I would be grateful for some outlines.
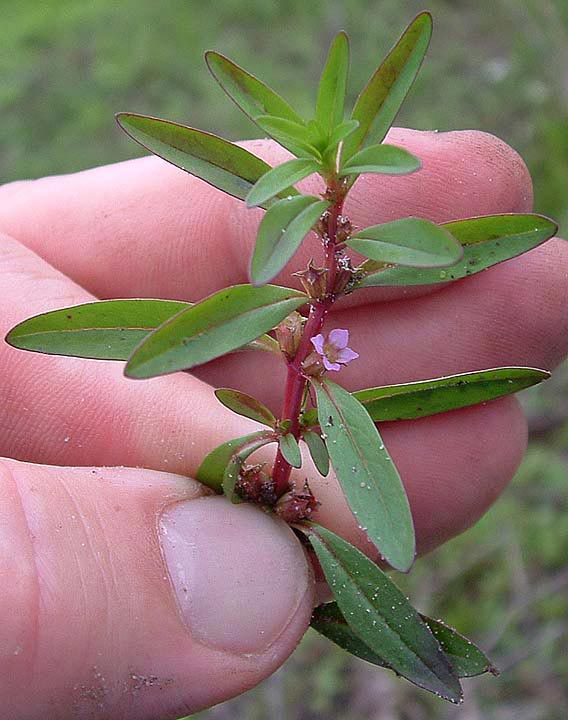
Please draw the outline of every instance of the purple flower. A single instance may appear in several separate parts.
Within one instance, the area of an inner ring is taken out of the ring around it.
[[[323,335],[319,334],[310,339],[316,351],[322,358],[323,364],[326,369],[330,371],[339,371],[342,365],[346,365],[350,361],[359,357],[359,354],[355,352],[347,346],[349,339],[349,331],[345,329],[335,329],[330,332],[326,342]]]

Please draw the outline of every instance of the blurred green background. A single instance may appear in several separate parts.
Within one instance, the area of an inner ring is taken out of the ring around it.
[[[341,28],[350,34],[354,57],[350,87],[358,90],[411,18],[424,7],[424,0],[309,0],[219,0],[207,4],[190,0],[46,0],[3,3],[0,30],[0,182],[77,170],[138,155],[138,149],[114,126],[113,113],[121,109],[153,114],[215,131],[231,139],[254,136],[254,128],[212,82],[201,58],[205,49],[216,48],[257,73],[307,114],[330,39]],[[474,529],[418,563],[413,573],[400,581],[422,611],[444,618],[483,645],[503,672],[498,680],[488,677],[466,682],[466,704],[455,709],[343,653],[310,633],[283,669],[248,694],[198,715],[201,720],[244,718],[248,720],[419,720],[432,718],[470,720],[560,720],[568,717],[568,440],[568,368],[562,368],[553,380],[523,397],[530,418],[531,440],[527,458],[504,498]],[[568,219],[568,5],[567,0],[493,0],[492,4],[455,0],[430,0],[427,6],[435,16],[435,34],[425,67],[397,123],[424,129],[479,128],[500,136],[524,155],[535,181],[535,209],[556,218],[565,230]]]

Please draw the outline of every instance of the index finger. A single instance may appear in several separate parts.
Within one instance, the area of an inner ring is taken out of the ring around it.
[[[261,210],[247,210],[244,204],[159,159],[143,158],[70,175],[14,184],[0,188],[0,227],[98,297],[145,296],[197,300],[223,287],[248,280],[248,266]],[[530,210],[532,202],[531,182],[524,163],[513,150],[492,135],[471,131],[440,133],[393,129],[386,140],[409,150],[421,159],[423,168],[413,175],[399,177],[370,175],[360,177],[346,203],[346,212],[358,227],[414,214],[439,222],[470,216]],[[274,165],[286,159],[286,152],[271,142],[258,140],[247,143],[250,150]],[[308,240],[293,259],[283,281],[289,285],[289,272],[303,268],[311,255],[318,256],[316,245]],[[310,177],[305,186],[312,192],[322,191],[316,180]],[[376,290],[372,297],[392,297],[392,291]]]

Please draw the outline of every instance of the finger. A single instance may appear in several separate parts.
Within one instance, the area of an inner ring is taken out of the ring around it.
[[[141,383],[124,378],[122,364],[43,355],[15,350],[2,341],[0,345],[0,366],[2,370],[2,382],[0,386],[0,453],[28,461],[67,464],[142,465],[166,470],[183,468],[192,475],[197,469],[199,459],[226,438],[226,433],[239,436],[256,430],[255,424],[224,410],[215,399],[211,387],[188,374],[178,374]],[[0,245],[0,331],[2,338],[11,327],[27,317],[57,307],[88,302],[92,297],[13,239],[3,236]],[[191,397],[191,412],[187,407]]]
[[[0,366],[3,376],[0,392],[0,453],[35,462],[59,464],[142,466],[194,476],[203,457],[219,443],[258,429],[257,425],[226,410],[218,404],[209,386],[186,374],[178,374],[143,382],[124,379],[119,364],[39,355],[18,351],[3,344],[0,348]],[[427,420],[420,424],[423,434],[408,436],[403,427],[393,427],[391,444],[395,447],[398,434],[402,439],[394,456],[397,463],[404,457],[415,458],[403,478],[412,499],[419,541],[425,548],[445,534],[449,522],[442,510],[429,516],[430,506],[423,514],[420,507],[423,483],[432,481],[420,471],[421,458],[437,437],[443,437],[444,453],[456,469],[456,507],[453,527],[461,528],[485,510],[495,488],[495,467],[499,468],[503,483],[510,475],[509,468],[515,467],[524,435],[516,430],[515,405],[494,403],[481,411],[492,416],[492,425],[484,414],[484,427],[492,427],[491,437],[502,435],[498,459],[483,454],[476,465],[471,464],[471,455],[482,447],[479,433],[471,435],[466,424],[456,422],[452,415],[447,415],[431,426]],[[54,306],[85,301],[85,292],[10,238],[3,238],[3,263],[0,274],[0,316],[6,328],[29,315]],[[314,493],[328,493],[322,501],[322,511],[327,512],[326,523],[334,530],[351,521],[323,508],[342,508],[341,502],[332,506],[329,493],[340,498],[342,494],[332,480],[314,479]],[[440,480],[427,485],[433,501],[443,510],[447,488]],[[365,547],[365,536],[355,528],[352,540]],[[468,489],[472,483],[479,488],[479,495],[472,496]]]
[[[0,701],[5,718],[114,718],[144,720],[177,718],[245,691],[274,671],[292,651],[309,625],[313,598],[311,574],[301,546],[288,526],[249,506],[232,506],[220,497],[201,497],[199,484],[175,475],[123,468],[56,468],[5,461],[0,466],[0,540],[5,551],[0,556],[1,614]]]
[[[22,242],[98,297],[149,296],[196,300],[227,285],[247,281],[251,252],[262,210],[247,210],[242,202],[229,197],[157,158],[145,158],[74,174],[6,186],[0,190],[0,228]],[[399,129],[391,131],[388,140],[408,149],[422,159],[423,169],[414,175],[398,177],[373,175],[360,178],[345,208],[356,225],[363,226],[413,214],[439,221],[478,215],[529,210],[532,200],[530,178],[518,154],[492,135],[471,131],[438,134]],[[252,141],[248,147],[274,165],[287,157],[281,148],[265,141]],[[310,256],[320,257],[320,250],[309,240],[293,259],[284,279],[289,284],[289,272],[303,267]],[[304,187],[317,192],[323,188],[309,179]],[[391,297],[391,292],[375,291],[372,296]]]

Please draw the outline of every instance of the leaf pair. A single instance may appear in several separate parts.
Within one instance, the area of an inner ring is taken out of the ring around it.
[[[249,285],[237,285],[225,289],[193,305],[159,300],[125,300],[105,301],[49,312],[26,320],[11,330],[6,339],[13,347],[47,353],[99,358],[128,360],[125,373],[132,378],[149,378],[191,368],[247,346],[256,349],[274,350],[275,341],[264,334],[274,327],[291,312],[305,303],[308,298],[303,293],[279,286],[253,287]]]
[[[419,613],[420,618],[428,627],[436,639],[459,678],[475,677],[487,672],[498,674],[496,670],[481,650],[465,637],[443,622]],[[335,601],[316,607],[312,616],[311,627],[347,651],[366,661],[381,667],[389,668],[388,663],[379,655],[371,650],[359,636],[352,630]]]
[[[456,263],[441,270],[417,264],[413,267],[375,267],[375,260],[382,260],[387,263],[380,255],[380,251],[374,255],[369,252],[370,243],[356,238],[363,237],[370,231],[373,236],[373,227],[362,231],[350,242],[350,246],[367,254],[374,261],[363,263],[360,269],[367,274],[358,282],[357,287],[425,285],[458,280],[520,255],[541,244],[554,235],[558,226],[548,218],[535,214],[505,214],[471,218],[447,223],[438,226],[440,233],[449,233],[463,248],[462,256]],[[383,226],[375,226],[379,235]]]
[[[413,419],[472,405],[507,395],[540,382],[550,376],[547,372],[531,368],[499,368],[489,370],[412,383],[366,389],[352,394],[331,381],[313,381],[316,393],[318,422],[326,442],[323,450],[319,448],[318,458],[329,456],[342,490],[357,521],[387,562],[396,569],[406,572],[414,560],[414,531],[407,497],[398,472],[374,423],[392,420]],[[312,412],[302,418],[305,427],[316,420]],[[309,435],[305,431],[304,437],[307,443]],[[315,463],[314,452],[309,448]],[[326,469],[324,459],[322,469]]]
[[[379,567],[357,549],[329,530],[313,523],[304,529],[315,552],[336,602],[315,608],[311,624],[315,629],[349,652],[373,664],[389,668],[399,675],[451,702],[458,703],[463,699],[459,677],[469,677],[488,672],[496,672],[487,658],[476,646],[447,625],[418,613],[399,589]]]

